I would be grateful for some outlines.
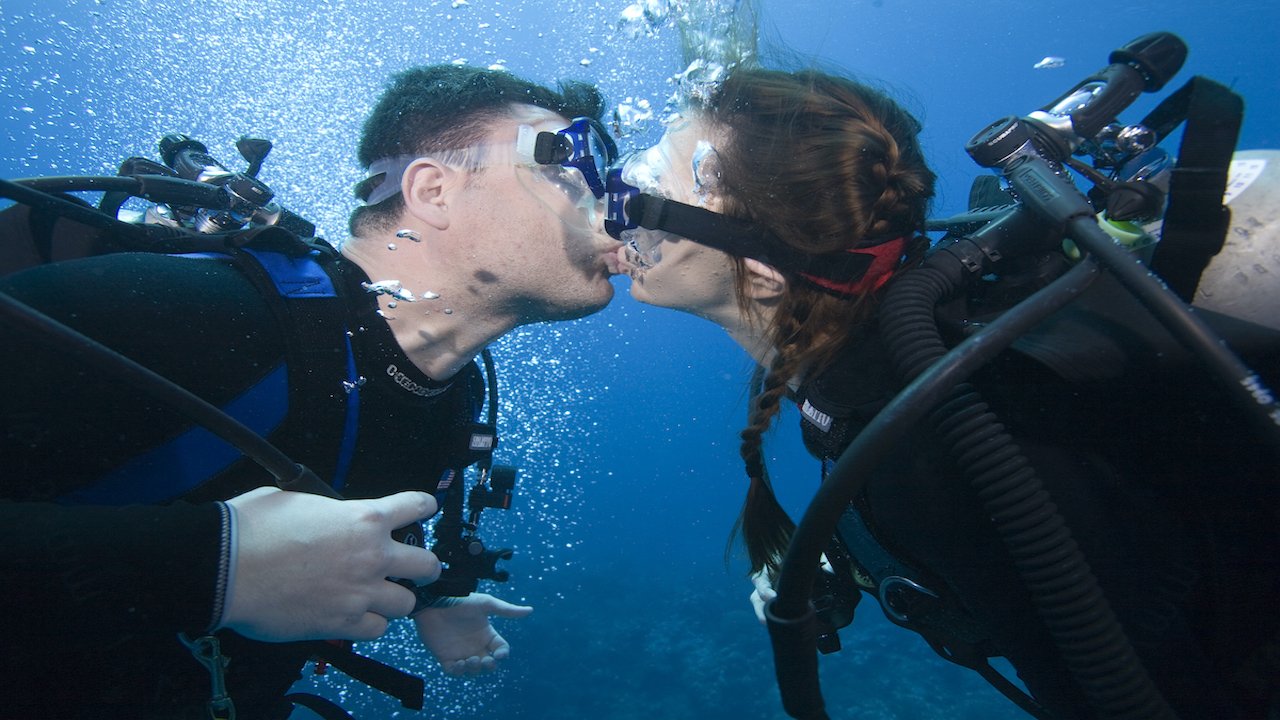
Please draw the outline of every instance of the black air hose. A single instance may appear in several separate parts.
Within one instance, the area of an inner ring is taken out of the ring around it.
[[[1174,714],[1152,684],[1064,522],[1027,459],[971,385],[963,382],[931,417],[931,424],[971,483],[1004,542],[1043,622],[1056,642],[1064,662],[1102,718],[1174,718]],[[886,293],[880,321],[895,368],[908,383],[948,352],[933,315],[936,305],[962,288],[961,272],[946,272],[929,264],[902,276]]]

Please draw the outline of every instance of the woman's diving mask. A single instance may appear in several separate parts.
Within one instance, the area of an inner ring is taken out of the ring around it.
[[[676,239],[683,236],[664,229],[656,229],[661,222],[654,217],[645,222],[630,215],[630,201],[642,194],[654,198],[672,199],[678,197],[695,199],[696,205],[704,205],[720,183],[719,164],[713,145],[704,140],[698,140],[692,155],[688,173],[677,171],[668,141],[665,137],[658,145],[629,154],[614,168],[610,170],[606,179],[607,205],[605,229],[613,237],[625,243],[630,260],[642,268],[649,268],[661,261],[661,242]],[[649,207],[658,207],[650,202]]]
[[[671,161],[679,155],[671,150],[670,130],[659,145],[627,157],[623,163],[610,171],[606,180],[608,199],[605,228],[610,235],[625,243],[626,260],[645,270],[661,261],[661,242],[681,238],[739,257],[757,260],[834,294],[853,297],[878,289],[899,265],[907,235],[866,238],[858,248],[813,255],[788,245],[764,225],[747,219],[725,215],[707,207],[724,189],[719,158],[709,142],[698,139],[687,164]]]

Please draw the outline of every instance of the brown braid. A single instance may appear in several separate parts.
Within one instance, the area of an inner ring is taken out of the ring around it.
[[[915,263],[927,247],[927,240],[920,235],[935,182],[917,141],[920,123],[886,95],[848,79],[814,71],[791,73],[739,67],[697,113],[725,132],[716,150],[721,164],[720,195],[723,212],[760,222],[791,247],[810,253],[836,252],[901,235],[908,236],[907,262]],[[872,315],[875,297],[865,296],[851,300],[830,294],[790,277],[786,291],[765,331],[775,354],[751,410],[740,450],[751,485],[734,533],[741,531],[753,573],[765,568],[774,576],[794,527],[774,495],[763,459],[763,435],[777,416],[790,379],[822,372]],[[740,307],[747,307],[745,265],[737,261]]]
[[[796,370],[788,353],[778,352],[765,376],[760,391],[753,397],[747,426],[739,433],[742,440],[740,452],[746,467],[749,485],[743,509],[734,527],[734,534],[742,533],[754,573],[762,567],[768,568],[771,575],[775,573],[795,526],[776,499],[762,454],[763,434],[768,430],[781,407],[781,402],[787,391],[787,380]]]

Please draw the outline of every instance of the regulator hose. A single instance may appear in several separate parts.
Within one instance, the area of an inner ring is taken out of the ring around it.
[[[1102,718],[1173,718],[1174,715],[1147,675],[1064,521],[1026,457],[973,386],[963,381],[930,417],[930,424],[958,467],[963,471],[993,522],[1065,664]],[[947,272],[927,263],[918,270],[904,274],[887,293],[881,312],[881,325],[894,367],[908,383],[948,353],[934,316],[935,306],[964,288],[958,272]],[[951,261],[938,253],[936,266]]]
[[[961,383],[1043,319],[1076,298],[1096,277],[1097,264],[1088,256],[1082,262],[1005,313],[949,351],[944,358],[919,375],[870,421],[842,454],[808,506],[788,546],[777,582],[777,597],[764,608],[774,653],[775,670],[784,707],[792,717],[819,720],[827,719],[821,695],[812,625],[815,613],[811,595],[821,555],[847,506],[861,493],[866,481],[890,454],[900,438],[917,426]]]

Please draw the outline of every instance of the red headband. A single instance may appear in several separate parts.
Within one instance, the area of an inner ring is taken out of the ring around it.
[[[843,295],[855,297],[875,291],[882,287],[899,267],[908,236],[901,236],[872,246],[846,250],[850,254],[870,255],[873,259],[865,272],[855,279],[841,282],[803,272],[799,273],[802,278],[824,289]]]

